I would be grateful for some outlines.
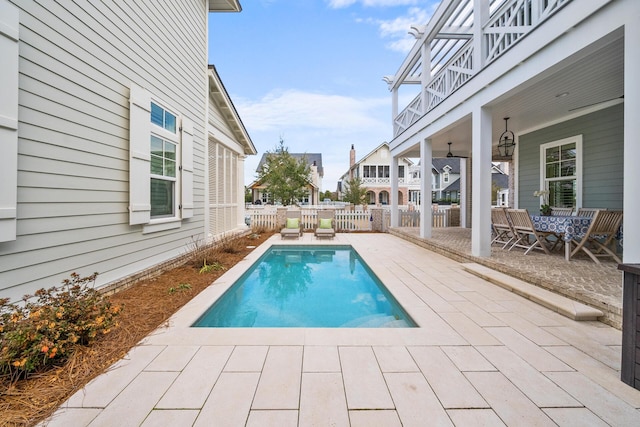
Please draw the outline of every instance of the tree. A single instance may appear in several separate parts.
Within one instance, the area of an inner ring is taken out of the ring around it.
[[[367,194],[367,189],[362,187],[362,182],[359,177],[355,177],[351,179],[346,181],[346,185],[345,192],[342,200],[355,205],[365,205],[365,198]]]
[[[330,190],[326,190],[326,191],[322,193],[322,197],[320,198],[323,202],[325,199],[329,199],[333,200],[334,199],[334,195]]]
[[[288,148],[284,145],[284,141],[281,138],[279,143],[272,152],[266,152],[265,161],[260,169],[258,173],[258,180],[262,183],[273,198],[273,202],[279,202],[286,206],[293,204],[304,197],[308,194],[308,186],[310,182],[310,167],[306,158],[296,159],[288,152]]]

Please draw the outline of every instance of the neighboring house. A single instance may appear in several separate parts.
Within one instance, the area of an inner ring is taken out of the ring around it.
[[[306,195],[303,199],[298,201],[299,204],[306,205],[316,205],[320,203],[320,193],[322,190],[322,179],[324,175],[324,171],[322,163],[322,153],[288,153],[299,162],[302,158],[308,162],[310,169],[310,177]],[[266,188],[260,180],[256,180],[249,185],[252,196],[253,204],[271,204],[274,202]],[[265,161],[268,153],[264,153],[256,169],[256,173],[259,174]]]
[[[353,144],[350,151],[350,166],[348,171],[338,179],[339,200],[346,190],[350,179],[359,177],[361,181],[361,186],[367,189],[366,200],[368,204],[388,205],[390,201],[391,184],[390,179],[390,156],[388,143],[384,142],[362,158],[356,162],[356,153]],[[402,158],[399,162],[397,175],[398,183],[398,204],[405,205],[414,197],[419,198],[415,191],[419,192],[419,177],[414,177],[409,173],[413,163],[409,158]]]
[[[428,23],[411,27],[417,41],[396,74],[386,78],[393,97],[393,139],[390,143],[393,162],[399,162],[406,156],[419,157],[423,165],[446,152],[448,142],[453,141],[459,152],[469,157],[470,198],[462,197],[463,225],[471,226],[473,217],[472,252],[474,256],[490,256],[491,160],[511,162],[514,206],[538,212],[541,201],[532,194],[537,190],[546,189],[551,192],[551,205],[624,209],[624,263],[640,263],[640,224],[633,219],[640,217],[640,199],[636,196],[640,183],[640,169],[636,165],[640,152],[637,136],[640,130],[640,84],[640,50],[636,47],[640,36],[640,3],[636,0],[558,1],[518,0],[495,1],[443,0]],[[515,134],[515,152],[512,158],[498,151],[498,142],[507,128]],[[399,87],[420,89],[404,110],[398,109]],[[398,215],[393,209],[391,223],[398,224]],[[422,227],[421,236],[428,237],[430,228]],[[402,203],[396,198],[392,198],[394,206]],[[436,55],[446,47],[447,55]],[[430,223],[425,210],[424,223]]]
[[[432,201],[436,203],[443,202],[449,202],[458,203],[460,196],[460,159],[455,157],[449,158],[432,158]]]
[[[509,207],[509,175],[502,171],[498,165],[494,165],[492,172],[492,203],[494,206],[505,207]],[[495,193],[495,203],[493,203],[494,195]]]
[[[118,281],[167,262],[184,254],[196,243],[223,231],[236,228],[242,221],[240,212],[224,212],[222,227],[218,218],[222,204],[234,203],[234,187],[241,201],[242,157],[256,152],[213,68],[207,74],[208,12],[241,10],[237,0],[167,0],[162,2],[105,0],[98,2],[47,2],[0,0],[0,147],[0,296],[16,299],[39,288],[57,285],[73,271],[85,276],[98,271],[98,286]],[[229,199],[217,198],[220,190],[233,192]]]

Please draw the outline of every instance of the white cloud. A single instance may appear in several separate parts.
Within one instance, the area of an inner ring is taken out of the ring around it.
[[[385,46],[392,50],[402,52],[408,52],[415,42],[415,38],[408,33],[412,25],[423,25],[427,24],[433,12],[423,8],[413,7],[408,10],[406,14],[390,20],[379,20],[381,19],[369,20],[374,24],[378,26],[381,37],[389,39],[393,39]]]
[[[323,190],[335,190],[337,179],[348,170],[349,150],[353,143],[361,157],[383,142],[389,140],[392,127],[390,115],[390,97],[374,98],[355,98],[345,96],[295,90],[273,91],[257,101],[234,97],[234,103],[251,138],[258,151],[258,155],[247,158],[245,165],[245,184],[249,184],[255,177],[255,169],[263,153],[274,150],[281,136],[290,152],[322,153],[324,170]]]
[[[254,130],[263,131],[277,129],[286,126],[327,129],[350,129],[371,126],[376,123],[372,116],[372,112],[381,107],[389,108],[390,98],[370,99],[359,99],[338,95],[332,95],[294,90],[272,92],[256,102],[241,99],[235,101],[237,107],[244,122]]]

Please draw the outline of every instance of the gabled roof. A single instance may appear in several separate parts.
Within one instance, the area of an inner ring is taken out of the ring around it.
[[[209,12],[239,12],[242,10],[242,6],[240,4],[239,0],[209,0]]]
[[[342,175],[340,179],[341,179],[349,175],[349,171],[356,168],[367,159],[373,155],[379,150],[384,147],[390,148],[388,142],[384,142],[372,150],[367,154],[354,163],[354,165],[347,170],[347,172]],[[401,158],[409,164],[409,165],[413,165],[414,163],[410,158],[406,157]],[[390,165],[390,160],[389,163]]]
[[[256,155],[257,151],[239,115],[220,78],[214,65],[208,65],[209,96],[212,98],[223,115],[227,123],[234,133],[238,142],[244,149],[244,154]]]
[[[504,189],[509,187],[509,175],[504,174],[504,173],[495,172],[493,173],[492,174],[492,182],[497,188]]]
[[[322,163],[322,153],[288,153],[297,160],[305,158],[310,166],[316,163],[318,174],[322,178],[324,174]],[[257,167],[255,171],[259,173],[262,167],[266,160],[267,153],[263,153],[263,154]]]
[[[433,158],[432,163],[433,167],[437,173],[442,173],[445,166],[449,166],[451,168],[449,172],[455,174],[460,174],[460,158],[452,157],[454,158]]]

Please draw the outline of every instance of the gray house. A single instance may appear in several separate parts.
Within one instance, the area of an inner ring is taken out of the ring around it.
[[[219,213],[216,205],[226,205],[234,200],[213,200],[212,189],[223,188],[236,189],[237,204],[242,208],[243,157],[256,152],[214,70],[207,71],[208,33],[208,12],[241,11],[238,1],[174,0],[143,2],[108,0],[97,2],[47,2],[0,0],[0,144],[3,153],[0,157],[0,296],[16,299],[39,288],[57,285],[73,271],[83,274],[99,272],[97,284],[101,286],[158,266],[182,255],[195,240],[205,240],[224,230],[239,228],[244,215],[240,211]],[[223,164],[211,163],[220,155],[227,161]],[[211,174],[221,165],[227,173]]]
[[[486,257],[491,255],[490,214],[491,161],[509,162],[510,189],[514,189],[513,206],[538,211],[542,201],[532,194],[539,189],[549,191],[552,205],[572,207],[624,209],[624,263],[640,263],[640,225],[634,220],[640,216],[640,202],[637,193],[640,182],[640,169],[636,165],[640,152],[637,136],[640,132],[640,87],[637,82],[640,74],[640,51],[635,44],[640,38],[640,3],[636,0],[579,0],[536,1],[505,0],[501,1],[443,0],[428,23],[417,23],[411,30],[417,40],[395,75],[385,78],[392,93],[394,139],[390,143],[394,162],[407,155],[421,158],[421,165],[431,164],[431,158],[446,154],[448,142],[452,141],[458,155],[468,157],[463,167],[468,179],[469,196],[462,198],[462,222],[472,228],[472,255]],[[415,96],[407,105],[400,105],[398,91],[402,88],[417,88]],[[429,237],[431,230],[426,226],[421,229],[421,236]],[[424,212],[423,224],[430,224],[429,212]],[[392,224],[397,224],[398,214],[392,209]],[[511,135],[505,146],[504,134]]]

